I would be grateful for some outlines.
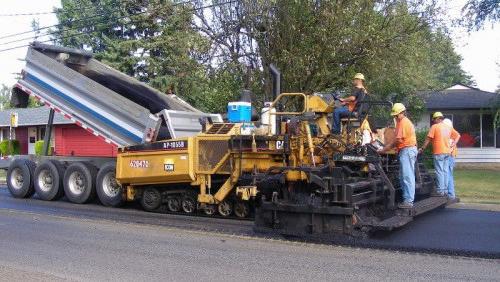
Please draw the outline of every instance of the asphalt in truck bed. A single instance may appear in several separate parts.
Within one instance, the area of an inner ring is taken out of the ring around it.
[[[469,209],[463,208],[445,208],[436,210],[418,217],[407,225],[391,232],[383,232],[375,233],[373,237],[366,239],[359,239],[352,241],[343,241],[339,243],[353,247],[385,249],[396,251],[403,251],[500,259],[500,211]],[[127,229],[132,223],[133,229],[148,228],[155,226],[178,230],[210,233],[215,238],[219,236],[232,235],[264,239],[269,238],[282,240],[283,238],[258,234],[253,231],[253,222],[239,220],[153,213],[145,212],[130,204],[125,208],[114,208],[104,207],[96,204],[76,205],[63,200],[51,202],[34,199],[19,199],[13,198],[5,187],[0,187],[0,210],[4,216],[21,214],[39,218],[53,217],[63,220],[91,221],[95,220],[120,225]],[[54,228],[53,233],[61,231]]]

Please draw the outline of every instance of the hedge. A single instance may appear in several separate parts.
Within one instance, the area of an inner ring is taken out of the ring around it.
[[[0,142],[0,153],[4,156],[15,155],[19,155],[20,153],[20,144],[18,140],[5,140]]]
[[[430,169],[434,168],[433,160],[432,147],[430,144],[425,150],[420,158],[422,158],[425,166],[426,166],[426,168]],[[417,142],[418,148],[422,147],[425,141],[426,137],[428,133],[428,129],[422,129],[424,130],[419,130],[416,132]]]
[[[39,156],[43,154],[44,141],[42,140],[40,140],[35,142],[35,154]],[[48,155],[52,155],[52,147],[49,146],[49,150]]]

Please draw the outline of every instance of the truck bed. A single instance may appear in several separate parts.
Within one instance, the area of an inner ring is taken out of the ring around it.
[[[13,92],[13,104],[17,107],[26,107],[29,95],[33,96],[46,105],[61,113],[67,118],[108,142],[121,147],[163,139],[187,136],[195,134],[201,130],[201,126],[198,121],[198,117],[211,117],[216,120],[220,120],[220,115],[212,115],[201,112],[174,95],[168,96],[151,87],[104,64],[93,58],[91,53],[80,50],[41,44],[33,43],[28,50],[25,69]],[[186,120],[185,116],[194,116]]]

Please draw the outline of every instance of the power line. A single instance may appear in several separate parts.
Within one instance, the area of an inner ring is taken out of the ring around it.
[[[46,26],[35,29],[28,30],[23,32],[11,34],[4,36],[0,37],[0,39],[2,39],[19,36],[20,35],[27,34],[44,30],[55,27],[61,26],[65,25],[62,23],[58,23],[60,24],[49,25],[51,26]],[[109,14],[109,11],[108,11],[100,13],[82,19],[78,19],[71,22],[72,24],[84,21],[98,17],[104,16]],[[91,9],[80,9],[79,12],[83,12],[88,11]],[[118,9],[114,11],[116,11],[122,7],[118,7]]]
[[[89,27],[85,25],[83,26],[77,26],[68,28],[64,30],[48,31],[41,34],[37,34],[19,39],[8,41],[9,42],[0,43],[0,46],[18,42],[20,42],[36,38],[37,37],[41,37],[56,34],[65,31],[69,31],[78,29],[82,28],[87,27]],[[45,29],[48,27],[43,27],[45,28],[36,29],[30,32],[36,32],[43,29]],[[87,18],[79,20],[79,21],[88,20],[89,18],[93,18],[97,16],[93,16],[88,18]],[[92,22],[88,24],[98,24],[103,22]],[[59,24],[51,26],[48,28],[56,26],[61,25],[63,24]],[[117,18],[115,19],[109,19],[112,20],[117,20],[121,18]],[[21,33],[18,35],[24,34],[29,32],[24,32],[26,33]],[[133,16],[136,14],[132,14],[128,16]],[[1,36],[0,39],[2,39]]]
[[[46,26],[35,29],[29,30],[22,32],[8,35],[0,37],[0,39],[2,39],[19,36],[20,35],[27,34],[44,30],[55,27],[64,26],[63,22],[58,24],[50,25],[51,26]],[[84,18],[75,20],[69,23],[75,24],[76,23],[87,21],[90,19],[97,18],[108,15],[110,14],[110,11],[109,11],[99,14],[91,15],[91,16]],[[172,4],[172,8],[173,7],[186,4],[193,3],[193,0],[189,1],[185,1]],[[135,14],[127,15],[117,19],[125,18],[130,16],[137,15],[149,12],[147,11],[143,11]],[[28,39],[21,39],[19,40],[15,40],[4,44],[0,44],[1,45],[27,40]],[[34,38],[38,36],[44,36],[42,35],[34,35],[36,36],[29,37],[27,38]],[[115,12],[118,11],[122,7],[118,7],[118,9],[111,12]],[[83,12],[87,9],[82,9],[79,11]],[[135,7],[139,7],[141,6],[137,6]]]
[[[47,32],[43,34],[36,34],[36,35],[23,38],[3,43],[0,43],[0,45],[5,45],[13,43],[20,42],[27,40],[33,39],[37,37],[45,36],[55,34],[61,31],[54,31],[52,32]],[[63,25],[62,23],[58,24],[47,26],[32,30],[0,37],[0,39],[3,39],[20,35],[29,33],[36,32],[54,27],[57,27]],[[90,19],[101,17],[110,14],[108,13],[101,14],[97,14],[83,19],[78,19],[70,23],[76,23],[89,20]],[[127,15],[116,18],[109,20],[117,20],[126,18],[146,13],[149,11],[143,11],[136,13]],[[190,3],[193,1],[185,1],[183,2],[175,3],[172,5],[173,7]],[[70,28],[66,29],[65,31],[75,30],[81,28],[88,26],[77,26]],[[89,24],[97,24],[102,22],[95,22]],[[119,10],[114,10],[117,11]]]
[[[239,0],[232,0],[225,2],[221,2],[214,4],[203,6],[196,8],[190,9],[190,11],[195,11],[214,7],[221,6],[233,3],[239,2]],[[65,36],[55,39],[51,39],[43,41],[37,41],[40,43],[45,43],[57,40],[65,39],[74,37],[82,35],[88,35],[94,32],[80,32],[78,33],[77,33]],[[3,52],[12,50],[20,48],[29,47],[30,45],[31,44],[26,44],[24,45],[16,46],[8,48],[2,49],[0,49],[0,52]],[[184,5],[183,4],[191,3],[193,1],[185,1],[183,2],[176,3],[172,6]],[[129,15],[120,18],[124,18],[125,18],[145,13],[148,11],[144,11],[138,13]],[[139,22],[137,20],[135,21],[131,21],[131,23]],[[89,26],[81,26],[83,27],[78,27],[80,28],[87,27]],[[40,36],[45,36],[50,34],[44,34],[46,35],[42,35]],[[99,22],[98,22],[92,24],[99,24]],[[107,23],[109,24],[107,25],[111,24],[113,23]],[[70,31],[68,30],[70,29],[66,30],[64,31]]]
[[[8,17],[25,16],[29,16],[44,15],[57,13],[53,11],[51,12],[43,12],[25,13],[18,13],[4,14],[0,14],[0,17]]]
[[[46,26],[35,29],[30,30],[18,33],[11,34],[4,36],[0,37],[0,39],[2,39],[14,37],[25,34],[27,34],[44,30],[55,27],[62,26],[63,24],[61,23],[53,25],[47,26]],[[90,19],[108,14],[106,13],[102,13],[104,14],[99,14],[85,18],[86,19],[79,19],[72,22],[71,23],[79,22],[88,20],[89,19]]]

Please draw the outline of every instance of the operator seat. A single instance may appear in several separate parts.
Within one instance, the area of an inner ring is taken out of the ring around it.
[[[359,127],[361,124],[362,119],[367,115],[369,105],[367,103],[369,98],[365,92],[363,92],[359,97],[353,112],[351,113],[349,117],[347,117],[341,118],[341,127],[345,124],[349,124],[350,127]]]

